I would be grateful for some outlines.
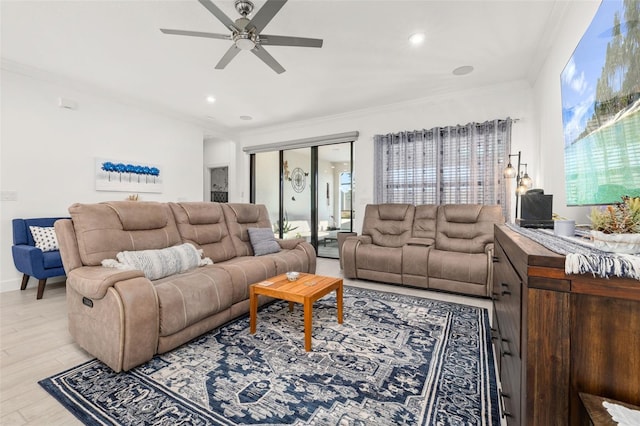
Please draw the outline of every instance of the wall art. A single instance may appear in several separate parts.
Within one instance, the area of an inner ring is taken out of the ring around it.
[[[95,158],[95,182],[97,191],[149,192],[150,193],[161,193],[163,186],[163,175],[161,166],[145,163]]]

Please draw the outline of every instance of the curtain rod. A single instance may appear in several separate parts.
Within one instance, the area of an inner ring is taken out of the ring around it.
[[[299,139],[272,143],[261,145],[248,146],[243,148],[243,152],[250,154],[277,151],[285,149],[292,149],[334,144],[348,142],[353,142],[357,140],[359,136],[359,131],[353,131],[336,134]]]

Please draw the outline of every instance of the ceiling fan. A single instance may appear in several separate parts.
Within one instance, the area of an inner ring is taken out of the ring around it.
[[[242,17],[233,21],[223,12],[209,0],[197,0],[231,31],[231,35],[204,32],[168,29],[160,29],[164,34],[191,36],[229,40],[233,41],[232,45],[216,65],[215,69],[224,69],[235,56],[242,50],[250,50],[277,73],[282,73],[286,70],[265,50],[263,46],[275,46],[322,47],[323,40],[319,39],[259,34],[261,32],[285,4],[287,0],[267,0],[251,20],[246,17],[253,11],[254,5],[250,0],[235,0],[235,8]]]

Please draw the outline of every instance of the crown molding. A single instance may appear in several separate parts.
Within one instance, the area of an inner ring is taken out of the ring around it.
[[[112,102],[139,109],[144,111],[187,123],[202,128],[204,135],[212,135],[223,138],[230,138],[234,135],[229,129],[212,120],[194,117],[166,107],[128,95],[111,90],[98,85],[59,74],[13,61],[3,57],[0,63],[0,69],[4,72],[9,72],[40,81],[65,87],[72,90],[101,98]]]
[[[526,90],[530,90],[532,86],[527,80],[522,79],[508,82],[452,91],[444,90],[439,93],[435,93],[430,96],[418,98],[406,101],[385,104],[354,110],[347,112],[308,119],[287,123],[283,123],[260,127],[256,127],[245,130],[238,130],[234,133],[241,139],[249,138],[254,136],[277,131],[290,130],[328,123],[332,121],[348,119],[356,119],[372,115],[394,112],[400,109],[414,108],[447,100],[453,97],[467,96],[484,96],[496,93],[496,90],[505,91]]]

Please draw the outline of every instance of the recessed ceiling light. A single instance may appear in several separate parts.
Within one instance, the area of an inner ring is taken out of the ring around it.
[[[248,121],[253,119],[253,117],[247,115],[243,115],[239,117],[242,120]]]
[[[212,104],[213,103],[216,101],[215,97],[211,95],[210,95],[208,96],[207,96],[206,100],[207,102]]]
[[[411,45],[416,46],[421,44],[425,41],[426,37],[427,36],[423,33],[414,33],[409,37],[409,41]]]
[[[464,75],[470,74],[474,69],[474,67],[472,66],[466,65],[468,66],[461,66],[457,68],[454,69],[452,73],[459,76]]]

